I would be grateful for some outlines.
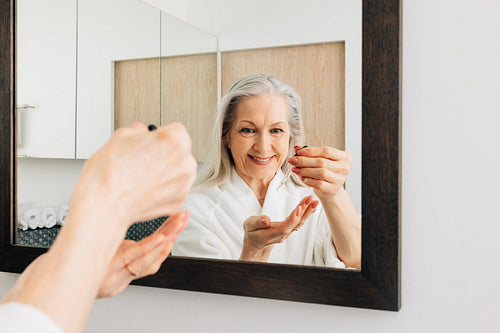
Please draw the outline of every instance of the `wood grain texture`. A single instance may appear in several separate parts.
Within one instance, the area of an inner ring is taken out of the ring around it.
[[[400,121],[401,113],[400,0],[387,0],[375,1],[363,0],[363,152],[362,191],[363,219],[362,242],[362,271],[348,271],[315,267],[194,259],[171,257],[166,260],[157,274],[134,282],[139,285],[306,302],[398,311],[401,305],[400,220]],[[7,55],[0,58],[0,117],[0,184],[0,271],[20,272],[35,258],[47,249],[13,246],[11,239],[14,229],[15,172],[14,149],[14,69],[15,29],[14,0],[0,2],[0,49]]]
[[[115,96],[114,100],[115,106],[115,129],[123,127],[127,127],[134,123],[139,122],[146,124],[153,124],[158,125],[160,122],[160,58],[152,58],[150,59],[142,59],[119,61],[115,63]]]
[[[206,155],[210,142],[207,138],[211,135],[212,127],[215,120],[217,104],[217,53],[212,53],[180,56],[175,56],[162,58],[161,75],[162,79],[161,100],[161,124],[165,125],[171,122],[179,122],[185,125],[192,139],[192,153],[198,162],[202,162],[206,159]]]
[[[399,309],[401,304],[400,293],[400,169],[401,160],[400,153],[401,64],[400,53],[400,2],[395,0],[371,1],[363,0],[363,55],[362,105],[363,115],[362,138],[362,209],[363,213],[362,246],[362,264],[363,272],[372,283],[395,309]]]
[[[222,90],[224,94],[238,78],[251,73],[263,73],[274,77],[296,89],[302,99],[304,128],[306,136],[305,143],[310,146],[331,146],[344,150],[345,146],[345,46],[343,42],[293,46],[225,52],[221,52],[221,82]]]
[[[219,260],[176,257],[168,257],[157,274],[134,281],[135,285],[156,287],[160,285],[167,288],[266,298],[324,304],[334,304],[353,307],[393,310],[391,306],[373,285],[359,271],[338,270],[312,266],[300,266]]]

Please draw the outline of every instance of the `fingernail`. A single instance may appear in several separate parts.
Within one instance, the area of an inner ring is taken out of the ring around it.
[[[295,157],[290,157],[288,160],[289,163],[294,165],[298,163],[298,159]]]
[[[189,219],[187,219],[184,221],[183,222],[180,229],[181,229],[180,231],[184,230],[187,226],[189,223]]]
[[[155,240],[155,245],[157,246],[161,244],[165,241],[167,237],[165,235],[161,234],[159,234]]]
[[[189,220],[188,218],[190,214],[189,211],[187,211],[183,213],[182,219],[182,223],[180,223],[176,232],[177,235],[181,233],[187,226],[189,222]]]
[[[310,206],[315,209],[319,204],[319,201],[316,201]]]
[[[302,206],[298,206],[296,213],[296,216],[299,217],[301,213],[302,209]]]
[[[304,181],[305,179],[305,177],[300,177],[301,181]]]
[[[292,168],[292,170],[291,171],[298,175],[300,174],[301,170],[301,168]]]
[[[309,196],[306,201],[306,204],[309,205],[312,201],[313,200],[312,196]]]
[[[301,149],[297,151],[297,155],[302,156],[307,156],[309,155],[309,151],[307,150]]]

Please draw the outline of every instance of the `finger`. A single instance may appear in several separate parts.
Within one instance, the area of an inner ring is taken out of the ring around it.
[[[317,180],[312,178],[301,178],[304,184],[320,192],[324,192],[325,193],[330,192],[328,191],[332,189],[333,184],[321,180]],[[341,186],[340,184],[339,187]]]
[[[302,215],[301,219],[299,223],[296,227],[296,229],[298,229],[302,227],[310,216],[315,212],[318,205],[319,205],[319,201],[315,200],[310,204]]]
[[[284,222],[281,223],[281,225],[277,225],[275,226],[283,232],[288,234],[294,231],[294,229],[300,222],[301,217],[308,205],[304,202],[301,202],[292,212],[287,218]]]
[[[291,213],[295,212],[295,216],[300,219],[300,218],[308,206],[309,205],[310,205],[313,200],[313,196],[311,195],[310,195],[303,198],[296,207],[296,209]]]
[[[319,204],[319,201],[315,200],[314,201],[312,196],[307,196],[309,197],[306,197],[304,202],[300,204],[302,208],[301,214],[299,215],[298,216],[298,220],[294,227],[293,226],[293,231],[297,231],[305,222],[310,215],[312,214],[312,210]]]
[[[270,227],[271,226],[271,222],[268,216],[264,215],[262,216],[254,216],[247,218],[244,223],[244,228],[246,232],[252,232],[256,231],[260,229],[266,229]]]
[[[311,195],[309,195],[305,197],[299,202],[300,203],[296,206],[299,207],[297,206],[301,206],[305,207],[303,206],[310,204],[313,200],[313,196]]]
[[[179,212],[167,218],[159,228],[154,233],[160,233],[166,236],[172,233],[176,233],[177,234],[181,232],[186,227],[190,214],[189,210],[185,212]]]
[[[288,162],[297,168],[303,168],[307,167],[312,168],[318,168],[333,169],[338,165],[342,165],[347,164],[341,161],[336,161],[323,157],[314,157],[296,156],[288,159]]]
[[[337,161],[345,159],[349,160],[351,159],[350,154],[342,150],[338,149],[328,146],[324,146],[320,147],[310,147],[299,149],[296,154],[300,156],[315,157],[323,157],[332,160],[337,160]]]
[[[143,256],[137,258],[128,264],[128,269],[137,274],[134,278],[139,278],[156,273],[160,267],[162,263],[168,256],[173,247],[176,237],[176,235],[172,235],[165,238],[162,243],[157,246],[144,254]]]
[[[138,275],[139,271],[134,269],[129,264],[133,262],[138,258],[142,257],[162,243],[166,239],[165,235],[161,234],[153,234],[137,242],[133,242],[133,244],[122,250],[121,254],[123,267],[129,267],[130,274],[137,273]]]
[[[292,171],[301,177],[314,179],[323,181],[334,184],[334,183],[343,182],[347,176],[348,172],[344,173],[344,170],[339,170],[337,173],[331,170],[319,168],[300,168],[298,171],[294,168]]]

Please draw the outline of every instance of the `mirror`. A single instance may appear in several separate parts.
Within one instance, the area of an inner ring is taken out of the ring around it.
[[[374,5],[365,1],[363,5],[363,96],[362,100],[363,112],[362,144],[363,148],[362,198],[363,222],[363,245],[362,268],[361,272],[352,272],[287,265],[240,263],[212,260],[173,258],[166,261],[161,271],[153,277],[139,280],[137,284],[192,290],[196,290],[323,303],[397,310],[399,306],[399,256],[398,183],[399,69],[399,2],[395,1]],[[3,246],[1,268],[8,271],[19,271],[31,260],[45,250],[12,245],[17,211],[13,202],[16,193],[15,178],[11,178],[3,182],[9,186],[4,192],[14,195],[3,206],[11,208],[2,213],[4,223],[1,236]],[[2,69],[10,79],[2,85],[2,101],[13,112],[5,115],[6,126],[2,133],[5,149],[9,149],[11,160],[1,162],[11,172],[5,174],[13,177],[19,171],[16,167],[15,150],[9,142],[21,139],[20,143],[24,142],[23,129],[19,132],[13,125],[17,116],[22,122],[23,114],[14,112],[14,59],[2,60]],[[15,50],[12,37],[14,22],[14,3],[2,4],[2,15],[9,15],[8,20],[2,21],[2,46],[6,50]],[[242,281],[250,282],[250,277],[259,277],[259,282],[254,282],[250,291]],[[287,285],[277,284],[274,278],[279,276],[287,280]],[[221,43],[219,35],[219,52],[227,44]],[[295,41],[296,46],[306,41]],[[308,283],[302,283],[301,279],[307,279]],[[231,33],[226,40],[231,41]],[[346,49],[346,59],[350,58]],[[207,274],[214,279],[206,279]],[[243,46],[235,49],[247,49]]]
[[[230,25],[218,38],[175,17],[137,0],[117,1],[82,0],[65,10],[56,11],[58,1],[44,3],[42,10],[52,13],[51,22],[67,21],[66,25],[74,29],[61,41],[55,38],[51,43],[72,55],[76,72],[68,65],[62,72],[72,72],[74,77],[58,78],[63,92],[52,90],[50,79],[43,92],[36,88],[47,74],[38,70],[51,63],[52,72],[58,72],[58,65],[66,55],[62,52],[41,57],[29,48],[56,49],[34,43],[47,33],[39,25],[57,30],[57,24],[47,25],[35,16],[41,10],[32,0],[18,0],[18,68],[29,68],[18,73],[18,104],[28,103],[37,106],[32,110],[22,110],[24,116],[17,119],[22,138],[19,142],[18,183],[18,228],[16,244],[49,247],[65,219],[70,192],[83,161],[51,161],[46,158],[70,158],[83,159],[91,155],[111,134],[110,128],[120,128],[136,122],[163,124],[175,121],[185,124],[193,140],[193,154],[202,165],[211,146],[211,126],[214,122],[218,100],[238,78],[251,73],[262,72],[273,76],[295,88],[301,97],[305,132],[305,144],[312,146],[330,146],[343,150],[347,147],[354,158],[347,189],[356,207],[356,212],[361,213],[361,188],[360,184],[361,138],[361,3],[354,1],[348,5],[330,4],[327,10],[335,10],[337,18],[331,23],[317,24],[317,28],[294,34],[292,40],[288,31],[291,25],[283,23],[272,38],[251,38]],[[308,248],[318,248],[317,243],[326,241],[312,236],[324,222],[320,210],[300,232],[276,247],[284,248],[293,238]],[[198,239],[173,254],[238,260],[236,252],[229,256],[215,256],[191,249],[203,236],[201,232]],[[44,128],[55,122],[69,133],[55,129],[54,139],[49,143],[37,125],[45,121]],[[145,235],[134,229],[143,228],[151,231],[158,226],[155,222],[134,225],[133,234],[140,238]],[[279,261],[283,263],[313,264],[313,251],[307,258]],[[42,154],[33,143],[45,142],[54,151]],[[54,104],[60,94],[69,97],[64,108]],[[57,145],[69,143],[72,151],[62,155]],[[56,110],[74,116],[66,121],[60,120]],[[336,33],[321,36],[316,31],[327,27]],[[317,18],[310,15],[303,18],[304,25],[309,25]],[[54,184],[66,172],[71,180]],[[285,217],[266,212],[274,221]],[[298,202],[284,208],[289,215]],[[328,227],[320,232],[330,239]],[[49,198],[63,192],[58,200]],[[51,188],[52,194],[44,194],[46,188]],[[222,237],[222,229],[216,237]]]

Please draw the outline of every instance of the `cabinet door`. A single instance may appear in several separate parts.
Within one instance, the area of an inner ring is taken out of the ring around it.
[[[204,162],[212,140],[206,140],[210,137],[217,110],[217,84],[218,80],[217,59],[217,37],[173,16],[162,12],[162,36],[161,89],[161,124],[165,125],[171,122],[180,122],[185,125],[191,137],[192,143],[192,152],[198,162]]]
[[[157,99],[156,103],[139,103],[128,106],[134,109],[139,109],[147,105],[155,105],[156,110],[137,110],[145,113],[156,112],[159,119],[160,82],[159,78],[160,64],[160,10],[138,0],[78,0],[78,67],[77,112],[77,146],[76,150],[77,158],[88,158],[106,142],[114,130],[115,96],[115,65],[126,60],[149,59],[158,74],[148,76],[150,81],[145,84],[137,84],[135,90],[129,91],[149,99]],[[143,93],[139,89],[149,89],[158,91]]]
[[[76,67],[76,0],[17,0],[17,93],[16,103],[18,107],[18,156],[49,158],[75,158],[75,111]]]

